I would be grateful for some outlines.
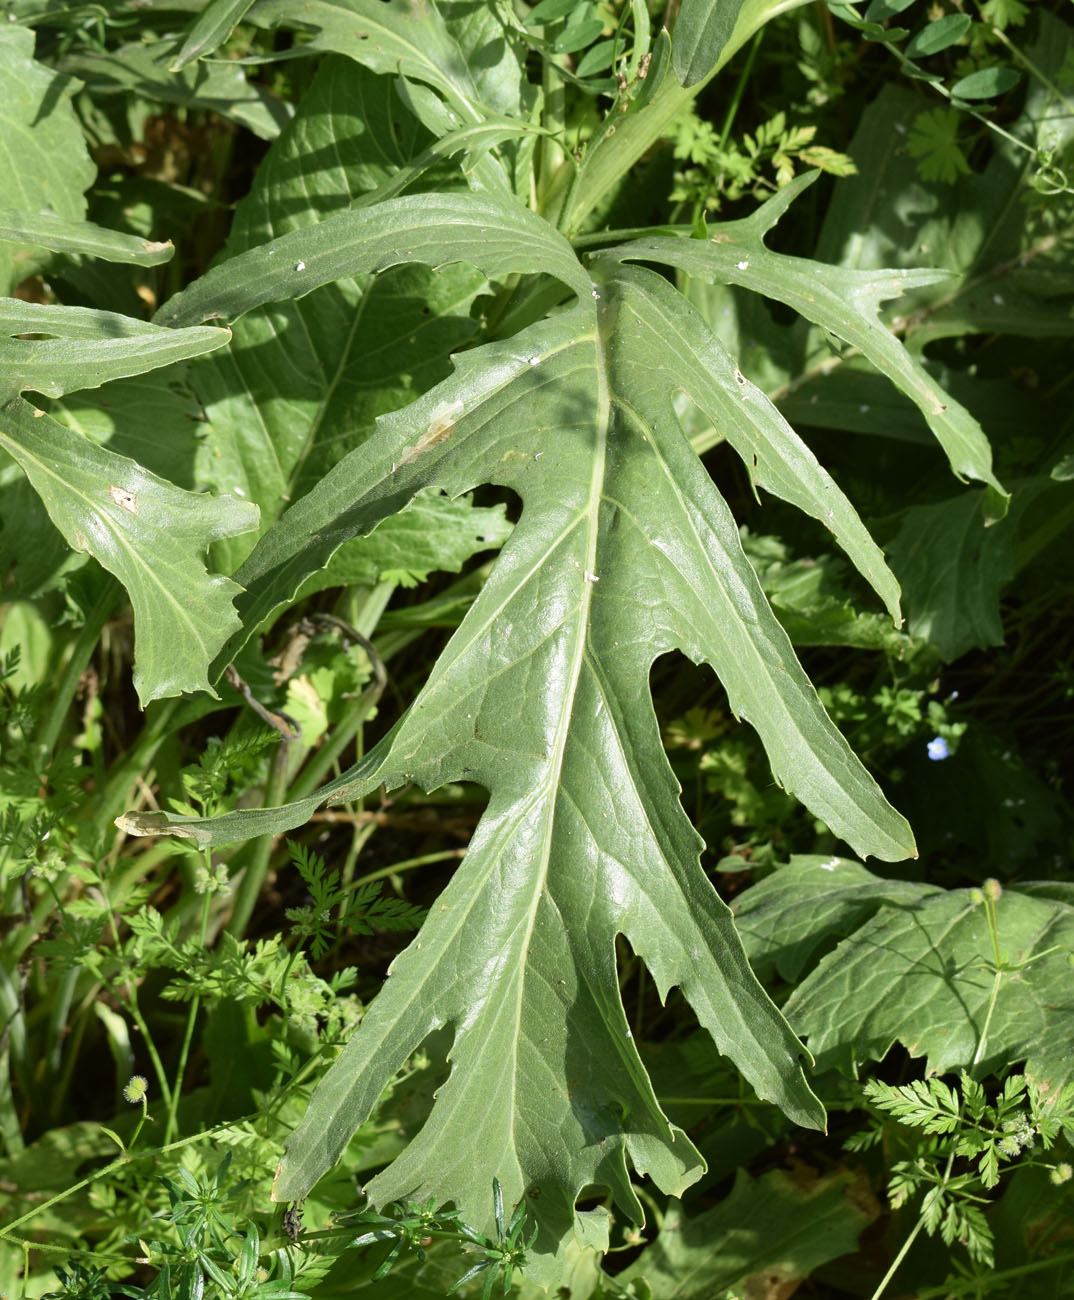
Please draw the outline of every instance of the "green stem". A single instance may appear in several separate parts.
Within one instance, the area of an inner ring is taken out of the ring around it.
[[[735,89],[724,120],[719,143],[721,152],[725,147],[740,106],[745,90],[764,32],[759,30],[754,38],[736,85]]]
[[[872,1294],[869,1300],[879,1300],[887,1288],[924,1226],[924,1220],[920,1217],[905,1241],[879,1284]]]
[[[466,849],[454,849],[433,853],[396,863],[363,876],[356,882],[357,886],[390,877],[394,875],[436,862],[462,858],[465,854]]]
[[[168,1106],[164,1137],[165,1142],[171,1141],[176,1133],[177,1125],[177,1112],[193,1033],[200,1007],[200,994],[196,994],[190,1004],[176,1072],[176,1076]],[[205,946],[210,904],[212,894],[207,880],[207,887],[203,898],[199,931],[199,942],[202,948]],[[211,882],[212,869],[211,854],[210,850],[204,850],[206,869]]]
[[[167,1075],[148,1026],[138,1005],[136,991],[131,987],[128,996],[124,998],[106,982],[105,986],[127,1010],[142,1036],[165,1105],[170,1108],[171,1104],[171,1090]]]
[[[121,588],[117,580],[109,575],[76,640],[52,698],[50,707],[37,738],[40,751],[44,756],[51,754],[56,744],[80,680],[98,643],[102,631],[118,600]]]
[[[19,1240],[10,1236],[12,1231],[70,1197],[79,1191],[97,1181],[106,1177],[126,1164],[151,1156],[158,1159],[163,1154],[179,1149],[206,1138],[208,1134],[198,1133],[165,1145],[159,1148],[150,1147],[134,1153],[129,1150],[104,1167],[93,1171],[84,1178],[41,1204],[36,1205],[14,1221],[0,1227],[0,1239]],[[43,1249],[40,1243],[34,1242],[34,1249]]]
[[[226,930],[240,940],[244,935],[258,897],[268,873],[272,854],[277,837],[270,833],[258,837],[254,842],[249,862],[242,872],[235,895],[234,906]],[[291,742],[284,738],[280,742],[273,760],[270,776],[266,786],[263,804],[266,808],[276,807],[287,801],[288,753]]]
[[[999,1284],[1033,1273],[1064,1267],[1074,1262],[1074,1252],[1037,1260],[1008,1269],[988,1272],[988,1290],[1000,1295]],[[954,1297],[969,1294],[980,1295],[980,1280],[975,1278],[968,1278],[962,1283],[947,1281],[942,1286],[916,1291],[916,1300],[950,1300]]]
[[[1066,97],[1052,79],[1048,77],[1035,61],[1012,43],[1002,30],[994,26],[991,32],[1011,53],[1018,60],[1063,104],[1069,114],[1074,118],[1074,103]]]

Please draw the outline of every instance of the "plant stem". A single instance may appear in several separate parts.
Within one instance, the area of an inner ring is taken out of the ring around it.
[[[357,886],[378,880],[388,878],[393,875],[437,862],[454,859],[458,860],[465,856],[466,850],[461,848],[432,853],[390,865],[360,877],[356,883]]]
[[[176,1132],[178,1106],[194,1028],[200,1007],[200,994],[196,994],[190,1004],[174,1083],[168,1105],[164,1137],[166,1143],[172,1140]],[[208,887],[203,897],[199,931],[199,939],[201,946],[205,946],[210,904],[212,892]],[[204,850],[206,868],[211,880],[211,850]]]
[[[879,1284],[872,1294],[869,1300],[878,1300],[883,1294],[924,1226],[924,1219],[920,1217],[907,1237],[892,1263]]]
[[[226,926],[227,931],[237,938],[242,938],[249,922],[259,894],[268,873],[272,853],[277,837],[270,833],[258,837],[253,843],[251,857],[239,880],[232,914]],[[267,808],[276,807],[285,801],[287,788],[289,739],[282,738],[273,759],[269,779],[266,785],[263,806]]]
[[[209,1134],[200,1132],[157,1148],[148,1147],[136,1152],[127,1151],[103,1168],[93,1170],[89,1175],[40,1204],[36,1205],[14,1221],[0,1227],[0,1239],[18,1240],[9,1237],[12,1231],[98,1180],[103,1178],[130,1162],[150,1156],[158,1158],[165,1153],[179,1149],[206,1138]],[[34,1249],[45,1249],[40,1243],[34,1241]]]
[[[102,631],[118,600],[121,588],[117,580],[108,575],[104,586],[78,635],[52,698],[50,707],[36,739],[42,755],[50,755],[54,749],[82,675],[98,643]]]

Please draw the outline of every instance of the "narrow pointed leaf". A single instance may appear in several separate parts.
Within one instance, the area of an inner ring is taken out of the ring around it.
[[[0,402],[24,391],[35,391],[53,397],[80,390],[99,387],[110,380],[137,375],[220,348],[232,337],[227,329],[205,327],[171,330],[113,313],[91,309],[26,303],[16,299],[0,299]],[[47,334],[49,338],[27,339],[15,337],[24,334]]]
[[[695,310],[660,276],[638,270],[630,277],[634,290],[645,298],[635,310],[660,337],[663,346],[653,357],[676,357],[677,365],[665,378],[670,388],[677,384],[733,446],[756,485],[793,504],[831,530],[852,562],[881,598],[897,624],[901,622],[898,582],[850,502],[768,398],[744,376]]]
[[[383,270],[404,263],[419,262],[434,266],[468,261],[488,275],[543,272],[556,276],[577,292],[587,292],[591,284],[565,238],[518,202],[502,196],[429,193],[390,200],[370,208],[349,209],[326,218],[315,227],[297,230],[222,263],[164,305],[154,318],[162,325],[190,325],[215,317],[235,318],[257,306],[286,298],[297,298],[340,277]]]
[[[228,40],[234,28],[252,5],[253,0],[209,0],[192,25],[177,55],[170,65],[170,71],[177,72],[198,59],[211,54]]]
[[[993,489],[993,509],[1002,514],[1008,496],[992,472],[990,447],[977,419],[945,392],[879,319],[879,303],[946,277],[944,271],[854,270],[770,252],[762,240],[800,190],[815,178],[815,174],[793,183],[749,218],[716,226],[706,240],[665,236],[640,239],[605,251],[605,255],[631,260],[650,260],[678,267],[689,274],[717,283],[739,284],[785,304],[859,350],[918,406],[945,452],[956,476],[978,480]]]
[[[166,262],[175,254],[171,241],[155,242],[101,227],[89,222],[66,221],[50,213],[33,213],[4,208],[0,212],[0,239],[43,248],[56,252],[93,257],[112,262],[151,266]]]

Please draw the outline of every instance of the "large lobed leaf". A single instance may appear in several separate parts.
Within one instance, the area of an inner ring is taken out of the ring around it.
[[[548,229],[528,251],[579,294],[575,305],[511,338],[458,356],[454,375],[408,407],[380,418],[370,440],[349,454],[268,531],[237,574],[245,633],[222,650],[219,669],[255,629],[271,620],[348,538],[368,533],[426,487],[457,496],[485,481],[519,494],[524,512],[484,588],[406,717],[356,769],[307,801],[200,822],[128,816],[122,823],[136,833],[170,827],[207,845],[298,825],[324,799],[413,781],[428,789],[456,779],[486,786],[491,800],[464,862],[316,1095],[284,1158],[275,1194],[296,1199],[329,1167],[400,1066],[434,1028],[453,1028],[452,1071],[420,1136],[369,1188],[374,1200],[433,1195],[483,1223],[493,1176],[513,1201],[529,1194],[544,1259],[564,1249],[582,1187],[603,1183],[629,1215],[640,1216],[627,1163],[678,1192],[704,1167],[692,1144],[662,1116],[619,1001],[614,943],[622,934],[647,965],[662,995],[678,985],[707,1030],[756,1088],[803,1124],[824,1122],[803,1077],[798,1045],[749,970],[726,909],[699,868],[699,840],[682,812],[649,697],[648,672],[657,655],[675,649],[716,668],[735,710],[761,733],[777,778],[861,850],[896,860],[913,853],[913,838],[828,720],[763,595],[728,509],[684,437],[673,403],[682,390],[724,429],[758,483],[787,497],[825,523],[894,609],[898,590],[849,503],[763,396],[747,382],[686,302],[654,273],[598,259],[587,272]],[[435,265],[465,255],[486,272],[512,269],[533,219],[509,199],[453,193],[356,209],[334,219],[348,245],[326,241],[321,275],[364,272],[399,247]],[[220,265],[166,314],[176,321],[258,306],[273,292],[295,292],[294,271],[264,280],[290,234]],[[497,240],[470,237],[483,228],[499,231]]]

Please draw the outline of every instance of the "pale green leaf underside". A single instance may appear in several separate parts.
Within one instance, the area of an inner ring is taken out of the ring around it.
[[[421,1135],[369,1189],[378,1202],[404,1195],[451,1199],[474,1222],[485,1222],[493,1176],[513,1201],[532,1188],[545,1257],[559,1250],[574,1221],[575,1196],[588,1183],[607,1185],[627,1214],[638,1215],[627,1163],[680,1192],[703,1168],[693,1145],[663,1117],[631,1039],[618,995],[614,937],[624,934],[664,994],[678,985],[703,1024],[759,1091],[804,1124],[823,1122],[801,1071],[799,1048],[750,972],[727,911],[699,868],[700,841],[682,812],[649,697],[648,673],[655,656],[674,649],[715,667],[737,712],[761,732],[778,778],[850,840],[890,859],[913,853],[913,838],[825,716],[744,555],[734,521],[681,431],[672,400],[687,374],[694,399],[723,414],[746,449],[760,444],[738,412],[755,410],[773,439],[763,473],[775,481],[795,466],[827,503],[830,490],[800,445],[752,390],[747,397],[702,323],[683,303],[671,330],[673,291],[650,272],[605,265],[573,309],[457,359],[455,375],[406,409],[381,418],[369,442],[350,454],[268,532],[238,574],[244,624],[267,621],[347,538],[368,532],[428,485],[457,495],[484,481],[505,485],[522,497],[524,510],[488,581],[408,714],[357,769],[304,803],[170,827],[206,845],[299,824],[325,798],[413,781],[430,790],[448,781],[472,781],[490,790],[490,802],[465,860],[316,1095],[289,1147],[275,1190],[282,1199],[300,1197],[333,1162],[393,1075],[433,1028],[453,1027],[452,1072]],[[135,833],[162,829],[163,818],[127,817],[122,824]]]
[[[909,290],[947,277],[943,271],[859,270],[837,267],[772,252],[763,245],[764,234],[776,222],[802,188],[816,178],[815,173],[794,182],[749,218],[716,226],[708,240],[656,236],[606,250],[607,257],[671,264],[691,275],[718,283],[737,284],[791,306],[799,313],[857,349],[918,406],[945,453],[956,475],[986,483],[993,491],[993,510],[1001,514],[1008,497],[992,471],[991,449],[978,421],[933,380],[921,364],[879,320],[879,304]]]
[[[801,1122],[820,1119],[799,1072],[796,1049],[743,963],[728,914],[698,868],[698,840],[681,811],[648,696],[648,669],[655,654],[675,646],[715,663],[735,696],[763,675],[768,648],[746,647],[729,628],[748,614],[774,640],[781,635],[741,554],[734,524],[678,429],[664,377],[638,364],[656,345],[641,326],[634,280],[628,276],[604,287],[599,310],[587,306],[526,332],[527,351],[460,375],[459,390],[493,372],[497,382],[467,399],[450,437],[415,447],[396,420],[383,420],[364,460],[372,492],[424,478],[456,491],[476,458],[543,513],[523,516],[491,577],[409,714],[380,748],[370,782],[473,780],[491,790],[490,804],[463,866],[441,898],[415,944],[394,963],[390,979],[294,1134],[276,1187],[279,1197],[297,1197],[330,1165],[395,1071],[432,1028],[454,1026],[453,1069],[424,1131],[369,1192],[380,1201],[403,1193],[449,1197],[484,1220],[489,1182],[496,1175],[512,1199],[529,1190],[550,1252],[572,1225],[574,1197],[588,1181],[608,1185],[626,1212],[637,1215],[626,1160],[671,1191],[682,1190],[701,1169],[690,1143],[663,1120],[629,1036],[616,985],[614,939],[624,933],[664,993],[677,984],[722,1050],[732,1055],[762,1095],[776,1098]]]
[[[175,252],[171,242],[156,242],[129,235],[87,222],[68,221],[49,213],[33,213],[0,207],[0,239],[47,249],[54,252],[95,257],[106,261],[145,266],[158,265],[169,260]]]
[[[1061,898],[1047,897],[1048,885],[1005,888],[996,905],[1000,949],[1017,968],[1001,974],[993,1013],[988,1015],[995,979],[985,906],[977,891],[940,889],[880,879],[855,863],[841,861],[829,872],[815,859],[800,859],[742,895],[735,915],[752,959],[766,964],[784,945],[784,928],[803,907],[818,944],[846,935],[806,976],[784,1008],[791,1022],[807,1039],[820,1067],[855,1073],[863,1062],[882,1059],[897,1041],[926,1061],[927,1072],[941,1074],[975,1067],[980,1076],[1024,1060],[1029,1073],[1056,1087],[1074,1078],[1074,1008],[1071,1004],[1069,954],[1074,951],[1074,908]]]

